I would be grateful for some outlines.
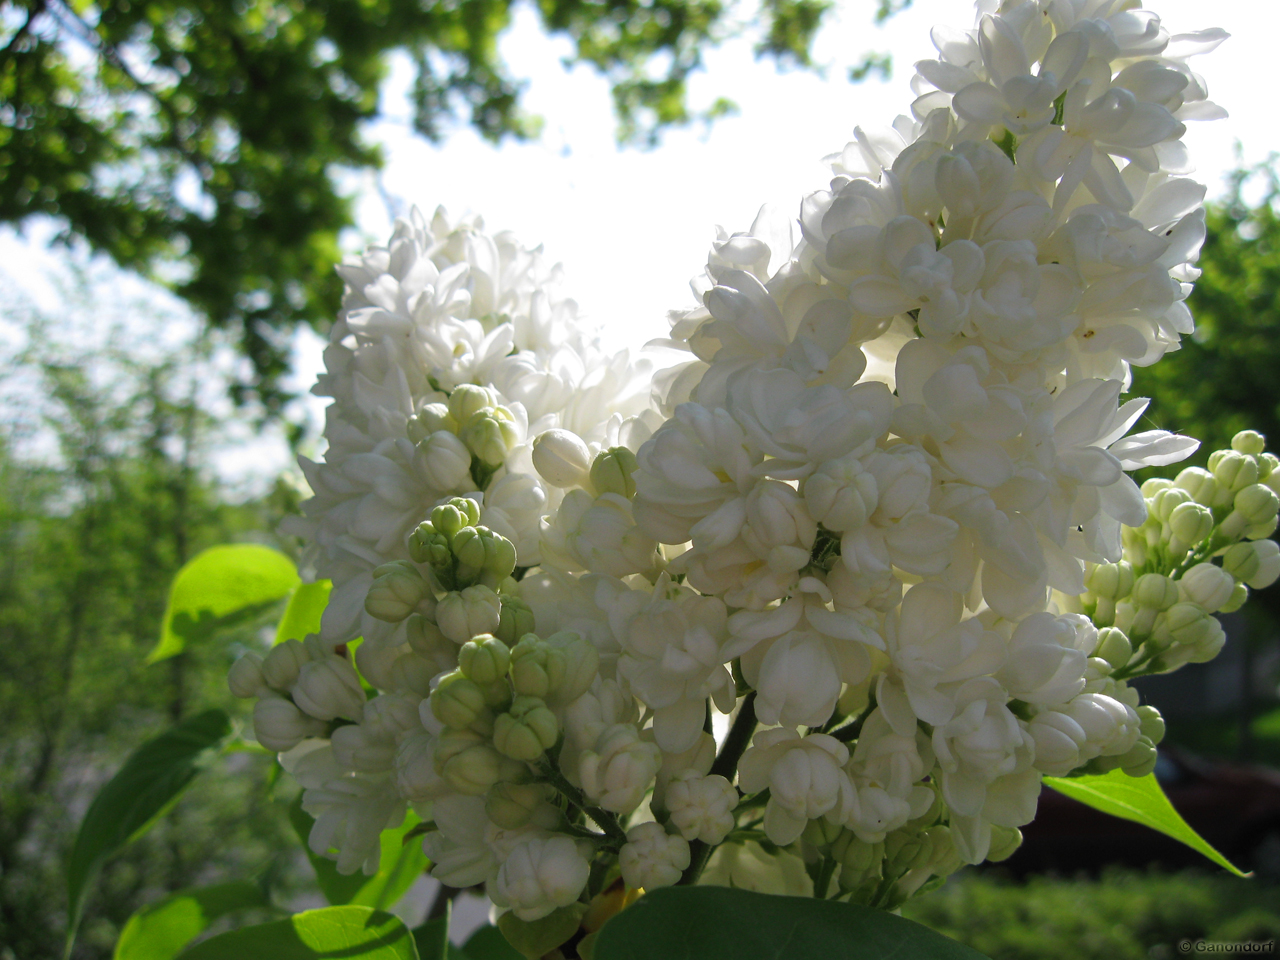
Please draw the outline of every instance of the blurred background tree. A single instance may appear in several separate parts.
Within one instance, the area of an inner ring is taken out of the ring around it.
[[[353,224],[352,200],[334,182],[341,170],[377,169],[384,158],[360,131],[379,112],[379,90],[391,51],[405,51],[414,62],[414,129],[434,142],[465,121],[490,140],[534,135],[539,123],[519,106],[525,80],[511,75],[497,44],[511,24],[511,0],[428,3],[412,0],[6,0],[0,3],[0,198],[0,222],[20,223],[35,213],[59,217],[65,239],[81,238],[123,266],[168,280],[213,326],[232,330],[253,371],[236,389],[255,392],[272,412],[285,400],[278,381],[286,371],[288,333],[301,323],[324,329],[337,308],[342,286],[332,268],[339,259],[339,233]],[[620,140],[653,145],[661,129],[730,112],[733,104],[722,97],[702,111],[689,106],[686,85],[708,48],[747,28],[736,6],[719,0],[541,0],[535,5],[546,32],[571,38],[574,57],[605,75],[611,84]],[[811,67],[810,46],[832,0],[763,0],[753,19],[757,54],[787,65]],[[910,4],[910,0],[880,0],[879,20]]]

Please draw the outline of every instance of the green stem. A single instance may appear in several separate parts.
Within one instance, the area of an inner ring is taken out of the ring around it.
[[[815,882],[814,893],[815,898],[820,899],[825,899],[830,882],[837,864],[836,859],[827,856],[824,860],[818,876]]]
[[[626,843],[626,834],[615,815],[588,803],[582,793],[568,781],[552,763],[548,762],[542,766],[540,779],[552,786],[599,825],[610,840],[620,843]]]

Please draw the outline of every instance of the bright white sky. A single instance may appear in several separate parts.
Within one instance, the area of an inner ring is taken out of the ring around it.
[[[827,65],[826,80],[807,72],[778,73],[769,62],[755,62],[749,39],[737,40],[706,56],[706,71],[692,80],[692,103],[703,107],[721,94],[735,99],[741,113],[704,129],[667,132],[660,148],[647,152],[617,149],[607,84],[585,66],[568,72],[560,65],[571,46],[540,36],[534,14],[523,5],[502,48],[514,75],[531,78],[524,106],[546,119],[540,142],[492,147],[466,128],[456,130],[440,148],[412,136],[403,92],[408,80],[408,66],[397,66],[384,97],[387,119],[372,126],[369,135],[384,144],[388,162],[379,188],[372,176],[351,181],[362,197],[352,248],[387,237],[391,225],[383,192],[401,203],[481,213],[491,228],[514,230],[526,244],[542,243],[548,255],[566,266],[569,291],[612,341],[635,344],[666,333],[665,311],[689,305],[688,279],[700,272],[716,223],[732,231],[746,229],[765,201],[796,211],[803,194],[824,187],[829,175],[820,158],[841,149],[855,125],[882,126],[909,108],[911,64],[934,53],[927,34],[934,23],[970,26],[973,6],[968,0],[919,0],[879,29],[870,25],[875,0],[848,0],[818,38],[816,60]],[[1230,120],[1191,125],[1186,139],[1211,195],[1221,193],[1222,176],[1235,166],[1234,145],[1239,140],[1247,163],[1280,149],[1280,125],[1265,77],[1280,29],[1280,5],[1270,0],[1151,0],[1150,5],[1173,33],[1220,25],[1233,35],[1218,51],[1192,64],[1207,79],[1211,97],[1231,112]],[[0,266],[39,302],[48,304],[52,289],[43,277],[57,268],[56,258],[6,232],[0,235]],[[288,462],[283,443],[273,436],[224,459],[226,470],[272,471]],[[895,67],[892,79],[849,84],[846,71],[868,51],[891,51]],[[296,385],[309,386],[321,363],[319,338],[302,334],[296,345]]]

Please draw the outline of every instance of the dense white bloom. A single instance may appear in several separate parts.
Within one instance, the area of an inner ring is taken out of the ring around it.
[[[739,799],[738,793],[725,777],[717,775],[704,776],[693,770],[688,770],[674,778],[666,787],[665,804],[672,822],[686,840],[699,840],[709,844],[719,844],[734,827],[733,810]]]
[[[522,920],[532,921],[547,915],[557,908],[567,906],[576,900],[587,882],[590,868],[578,844],[568,837],[556,836],[545,839],[536,838],[523,841],[514,847],[499,870],[496,880],[489,888],[491,898],[500,906],[510,907],[513,913]]]
[[[689,843],[681,835],[669,835],[659,823],[647,822],[632,828],[627,835],[627,841],[618,855],[624,883],[631,889],[651,889],[675,884],[690,863]]]
[[[775,728],[758,733],[739,764],[739,781],[744,792],[755,793],[768,787],[771,791],[764,826],[770,841],[784,846],[797,839],[809,820],[824,817],[836,823],[844,821],[857,801],[853,786],[843,768],[849,757],[848,748],[836,739],[819,733],[804,737],[787,728]]]
[[[633,724],[615,724],[601,733],[593,749],[584,751],[579,759],[578,772],[584,792],[604,809],[628,815],[639,806],[659,769],[661,762],[661,752],[656,744],[642,740],[639,732]]]

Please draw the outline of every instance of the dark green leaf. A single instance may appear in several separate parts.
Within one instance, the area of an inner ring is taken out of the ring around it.
[[[426,868],[428,863],[421,841],[414,836],[405,843],[405,838],[421,821],[411,810],[396,830],[384,830],[380,838],[381,856],[378,873],[371,877],[358,872],[351,875],[338,874],[334,861],[311,852],[308,841],[314,819],[302,809],[300,795],[289,808],[290,820],[315,871],[318,884],[327,901],[332,905],[353,904],[385,909],[394,906]]]
[[[448,934],[451,911],[451,902],[446,902],[444,915],[425,922],[413,931],[414,940],[421,960],[450,960],[450,946]],[[442,896],[442,892],[436,895]]]
[[[173,582],[158,644],[145,661],[150,664],[178,654],[190,643],[206,639],[215,631],[255,615],[289,594],[300,582],[293,562],[281,552],[256,544],[236,544],[214,547],[200,553],[180,569]]]
[[[79,921],[88,887],[103,862],[122,847],[145,831],[167,810],[206,762],[210,754],[231,731],[230,720],[224,711],[214,709],[190,718],[145,743],[132,753],[117,774],[101,788],[88,809],[77,833],[68,868],[68,940],[72,939]]]
[[[680,887],[656,889],[611,919],[601,930],[594,949],[594,960],[835,960],[979,960],[982,955],[921,925],[881,911],[832,901],[761,894],[725,887]]]
[[[308,634],[319,633],[322,615],[327,604],[331,590],[331,581],[324,580],[313,583],[300,583],[291,596],[285,611],[277,627],[274,643],[278,644],[290,639],[303,640]]]
[[[486,925],[475,931],[464,946],[467,956],[472,960],[522,960],[521,956],[508,942],[496,926]]]
[[[112,960],[171,960],[192,940],[206,929],[212,921],[228,913],[249,908],[268,906],[268,901],[258,885],[243,880],[207,887],[182,890],[142,909],[129,918],[116,945]]]
[[[1104,774],[1065,778],[1044,777],[1044,782],[1060,793],[1105,813],[1142,824],[1167,835],[1198,851],[1214,862],[1238,876],[1248,876],[1232,864],[1188,825],[1170,802],[1153,774],[1138,778],[1128,776],[1120,768]]]
[[[339,906],[304,912],[283,920],[238,929],[211,938],[181,953],[181,960],[326,960],[419,960],[412,934],[399,918],[389,914],[358,906]]]

